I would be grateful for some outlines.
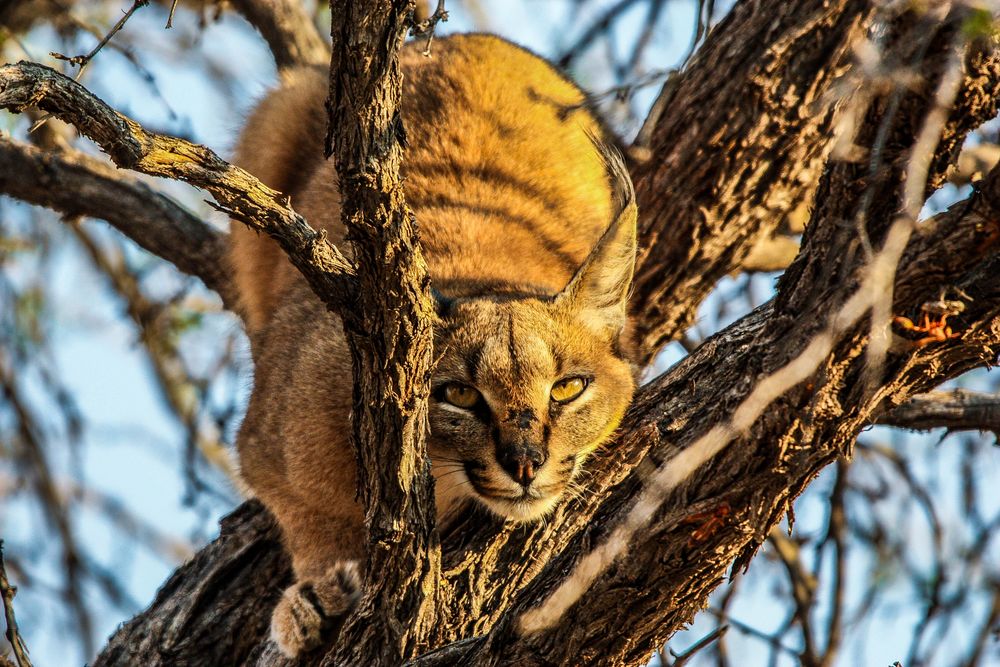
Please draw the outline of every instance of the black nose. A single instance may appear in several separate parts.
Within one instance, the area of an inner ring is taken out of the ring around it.
[[[526,487],[530,485],[534,479],[538,469],[544,464],[547,455],[534,447],[512,447],[499,457],[499,462],[505,471],[516,481]]]

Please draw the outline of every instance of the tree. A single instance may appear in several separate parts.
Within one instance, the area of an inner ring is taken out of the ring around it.
[[[718,279],[742,267],[802,202],[813,202],[797,255],[780,279],[775,298],[695,347],[687,358],[641,389],[614,445],[592,462],[584,489],[543,524],[519,529],[472,517],[435,534],[420,436],[426,390],[421,381],[429,364],[427,284],[397,181],[402,153],[394,127],[400,87],[395,52],[411,25],[412,2],[332,2],[331,148],[344,184],[345,217],[355,236],[353,264],[308,227],[287,200],[200,145],[145,130],[64,75],[30,62],[0,68],[0,106],[19,113],[32,109],[68,122],[100,145],[118,167],[190,183],[211,193],[221,211],[277,239],[320,297],[346,320],[355,362],[357,434],[370,546],[365,599],[321,664],[640,664],[696,613],[727,574],[745,569],[796,498],[826,465],[847,461],[861,429],[878,421],[907,425],[927,416],[925,393],[968,370],[995,362],[1000,344],[998,172],[991,170],[966,199],[918,224],[921,206],[943,183],[968,134],[996,115],[1000,64],[990,13],[960,4],[899,9],[857,0],[738,3],[706,36],[683,70],[668,78],[629,155],[641,213],[642,251],[631,308],[645,361],[684,332]],[[249,501],[224,521],[221,536],[170,577],[149,609],[113,635],[95,664],[282,664],[265,637],[271,608],[291,575],[271,520],[259,505]],[[2,191],[65,213],[103,218],[141,245],[203,281],[230,303],[220,235],[155,192],[77,152],[49,151],[4,139]],[[264,35],[280,67],[317,60],[318,45],[297,3],[241,1],[234,4]],[[825,664],[837,650],[831,639],[822,650],[806,641],[798,657],[807,664]],[[387,320],[407,334],[397,340],[374,335]],[[372,64],[365,72],[339,66],[354,58]],[[401,372],[383,378],[371,370],[385,367]],[[606,631],[612,609],[618,632]]]

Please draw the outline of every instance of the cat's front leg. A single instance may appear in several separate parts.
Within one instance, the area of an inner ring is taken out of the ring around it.
[[[330,504],[311,505],[299,494],[272,492],[262,498],[278,520],[286,549],[291,557],[296,582],[284,591],[271,616],[271,637],[283,654],[294,658],[317,647],[335,634],[360,599],[362,587],[360,565],[365,553],[365,536],[360,510],[352,500],[337,499],[335,494],[329,493],[322,497]]]
[[[331,567],[319,578],[301,580],[286,589],[272,614],[271,625],[271,638],[284,655],[293,658],[318,647],[323,641],[337,631],[359,600],[361,593],[361,575],[356,561],[343,561]]]

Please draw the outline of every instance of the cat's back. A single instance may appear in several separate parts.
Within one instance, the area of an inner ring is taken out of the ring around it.
[[[407,201],[420,222],[422,245],[434,283],[441,291],[472,293],[505,286],[532,287],[553,292],[561,288],[588,254],[610,219],[611,197],[605,167],[591,140],[604,132],[587,107],[584,94],[549,63],[530,52],[491,35],[458,35],[434,41],[430,58],[422,55],[423,42],[408,45],[401,53],[404,82],[402,109],[407,141],[403,175]],[[322,160],[327,74],[320,69],[298,71],[254,111],[241,137],[236,161],[270,185],[292,195],[292,204],[313,226],[327,229],[336,243],[342,240],[333,162]],[[263,324],[277,302],[277,295],[297,278],[272,241],[233,225],[233,265],[252,329]]]
[[[488,35],[458,35],[433,45],[433,59],[422,56],[417,47],[404,52],[404,118],[410,147],[404,161],[406,198],[421,224],[421,236],[430,271],[440,290],[452,282],[483,281],[484,286],[507,281],[554,291],[561,289],[582,262],[610,220],[611,197],[606,168],[592,141],[604,135],[580,89],[545,60],[503,39]]]

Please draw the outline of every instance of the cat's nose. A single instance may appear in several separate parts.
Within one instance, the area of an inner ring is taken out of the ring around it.
[[[532,483],[538,470],[544,463],[546,459],[544,452],[532,447],[516,447],[509,450],[500,458],[499,462],[505,471],[518,483],[526,487]]]

